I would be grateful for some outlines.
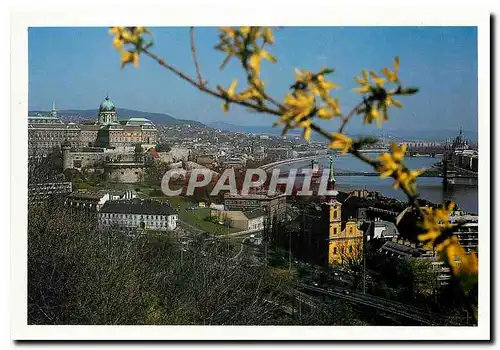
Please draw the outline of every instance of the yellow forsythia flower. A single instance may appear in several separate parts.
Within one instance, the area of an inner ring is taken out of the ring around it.
[[[440,208],[435,209],[426,207],[427,208],[423,208],[424,213],[423,220],[423,227],[425,232],[417,236],[419,240],[426,243],[426,248],[430,248],[436,245],[436,241],[441,235],[442,231],[448,229],[452,226],[449,220],[449,216],[454,208],[454,203],[450,203],[448,206]]]
[[[134,67],[138,69],[139,63],[139,54],[135,51],[130,51],[125,50],[121,51],[122,56],[121,59],[121,67],[123,68],[126,64],[131,63],[133,63]]]
[[[372,105],[364,116],[364,123],[366,123],[371,124],[374,120],[376,121],[378,126],[380,127],[381,126],[383,121],[387,120],[387,116],[386,113],[381,113],[375,105]]]
[[[306,120],[299,122],[298,125],[299,127],[303,127],[304,128],[303,133],[303,139],[307,141],[310,141],[311,137],[311,121],[310,119],[306,119]]]
[[[385,100],[384,101],[385,105],[389,107],[390,105],[394,106],[398,108],[402,108],[402,103],[396,100],[389,94],[387,94],[387,96]]]
[[[415,190],[416,178],[421,175],[424,171],[423,169],[417,170],[418,171],[408,170],[404,171],[398,168],[397,172],[397,176],[393,185],[394,188],[402,187],[411,193],[415,192]]]
[[[354,79],[357,83],[361,85],[361,87],[359,88],[355,88],[354,90],[362,94],[366,93],[370,91],[370,84],[368,80],[368,74],[366,70],[362,70],[362,77],[355,77]]]
[[[403,143],[399,148],[398,146],[394,141],[391,145],[391,149],[394,160],[399,162],[403,160],[405,154],[407,149],[407,144]]]
[[[401,167],[401,166],[397,160],[396,162],[392,154],[388,153],[382,153],[378,158],[379,163],[380,161],[380,165],[377,169],[380,173],[380,177],[382,178],[386,178],[390,176]]]
[[[332,82],[325,79],[324,74],[314,74],[310,72],[303,70],[295,69],[296,77],[296,83],[301,83],[308,87],[312,93],[318,96],[321,96],[326,103],[329,96],[329,91],[332,89],[338,89],[339,87],[338,85]]]
[[[233,56],[240,60],[241,62],[251,75],[256,76],[260,75],[260,63],[262,58],[276,63],[276,58],[267,51],[263,49],[264,44],[273,44],[274,40],[271,29],[267,27],[254,27],[244,26],[237,29],[229,27],[219,27],[219,34],[220,42],[214,47],[228,55],[221,66],[222,69],[229,59]],[[262,38],[263,43],[259,43],[258,38]]]
[[[416,170],[411,170],[404,167],[402,163],[403,161],[407,146],[405,143],[400,146],[393,142],[391,146],[391,153],[383,153],[378,158],[380,165],[376,168],[380,173],[380,178],[386,178],[390,176],[394,177],[395,181],[393,185],[394,188],[403,187],[407,192],[414,193],[416,190],[416,178],[423,173],[424,169]]]
[[[223,111],[227,113],[229,110],[229,103],[231,99],[235,99],[236,93],[235,95],[237,84],[237,79],[234,79],[231,84],[229,88],[226,90],[219,86],[217,86],[217,87],[227,99],[226,101],[222,103],[222,105]]]
[[[384,85],[387,79],[379,77],[375,71],[370,71],[370,75],[372,79],[372,80],[376,85],[377,87],[382,88]]]
[[[399,82],[398,72],[399,74],[399,57],[395,57],[394,62],[394,69],[393,71],[387,68],[383,68],[382,71],[382,72],[387,78],[389,82],[394,82],[392,83]]]
[[[297,123],[302,119],[310,114],[313,110],[315,106],[314,96],[303,91],[298,91],[293,94],[287,94],[285,97],[284,104],[287,108],[287,111],[283,114],[282,119],[285,122],[293,118]]]
[[[442,260],[446,261],[452,269],[455,275],[462,274],[470,275],[478,273],[478,262],[476,253],[467,254],[464,249],[460,244],[456,236],[452,236],[446,239],[438,245],[437,245],[436,249],[441,256]]]
[[[330,141],[329,146],[330,148],[339,149],[341,150],[342,154],[343,154],[347,153],[352,146],[353,142],[353,140],[347,136],[341,133],[336,133],[332,134],[332,141]]]
[[[263,34],[265,42],[266,42],[272,45],[273,43],[274,45],[274,38],[272,30],[268,27],[264,27],[264,34]]]

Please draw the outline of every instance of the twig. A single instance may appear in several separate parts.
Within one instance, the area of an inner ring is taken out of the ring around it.
[[[244,101],[239,101],[223,95],[205,86],[200,84],[193,79],[177,69],[158,56],[147,49],[142,49],[142,52],[159,63],[159,64],[172,72],[182,79],[186,81],[200,90],[220,99],[236,104],[251,108],[257,111],[263,112],[274,115],[279,116],[282,114],[279,110],[275,110],[264,106],[259,106],[255,104]]]
[[[344,130],[351,117],[353,116],[364,103],[364,100],[363,100],[354,107],[346,117],[342,118],[342,123],[340,127],[338,132],[342,134]]]
[[[202,77],[196,53],[196,50],[194,38],[194,28],[192,25],[190,28],[191,49],[192,54],[197,74],[199,83],[200,85],[205,86],[207,83],[207,81],[204,81]]]

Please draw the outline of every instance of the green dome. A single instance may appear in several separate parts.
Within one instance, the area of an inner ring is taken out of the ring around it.
[[[111,100],[106,96],[105,100],[102,102],[99,108],[99,111],[108,112],[114,112],[115,110],[115,106]]]

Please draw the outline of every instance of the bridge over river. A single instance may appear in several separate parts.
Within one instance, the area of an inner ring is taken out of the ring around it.
[[[335,168],[335,177],[350,176],[380,176],[380,174],[376,172],[356,171],[349,170],[345,169],[341,169]],[[433,169],[428,169],[419,177],[442,177],[442,173],[440,171]],[[281,170],[279,176],[280,177],[289,177],[289,171],[285,170]],[[305,175],[298,172],[295,177],[304,177]]]

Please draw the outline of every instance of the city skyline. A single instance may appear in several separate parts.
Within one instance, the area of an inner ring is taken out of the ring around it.
[[[355,86],[353,79],[363,68],[376,69],[391,65],[393,57],[397,55],[401,58],[401,78],[406,84],[420,87],[420,92],[411,99],[401,99],[405,107],[401,110],[392,110],[389,122],[384,125],[387,130],[402,128],[425,130],[432,120],[432,128],[450,128],[461,127],[465,130],[477,131],[477,29],[473,27],[287,27],[276,31],[276,44],[270,50],[278,59],[278,65],[263,64],[262,74],[269,87],[269,92],[281,99],[294,77],[294,68],[303,68],[316,71],[325,66],[337,69],[331,78],[342,87],[334,94],[340,98],[342,109],[347,112],[359,97],[350,90]],[[129,67],[120,71],[119,55],[112,47],[111,38],[106,28],[29,28],[29,110],[48,110],[55,99],[58,109],[97,109],[97,103],[103,99],[106,91],[118,107],[169,114],[176,118],[196,120],[206,124],[219,121],[248,126],[272,125],[273,117],[253,115],[238,107],[232,108],[229,114],[223,114],[218,100],[200,93],[164,70],[146,57],[141,57],[139,70]],[[224,56],[212,48],[217,41],[216,28],[196,29],[197,50],[204,77],[212,84],[228,86],[233,76],[243,81],[244,77],[236,62],[231,62],[223,72],[218,68]],[[195,74],[189,44],[189,32],[187,28],[153,28],[156,52],[168,61],[190,74]],[[351,126],[352,131],[362,130],[360,121]],[[294,52],[295,47],[305,48],[299,52]],[[67,86],[80,86],[75,91]],[[364,131],[374,127],[364,126]]]

